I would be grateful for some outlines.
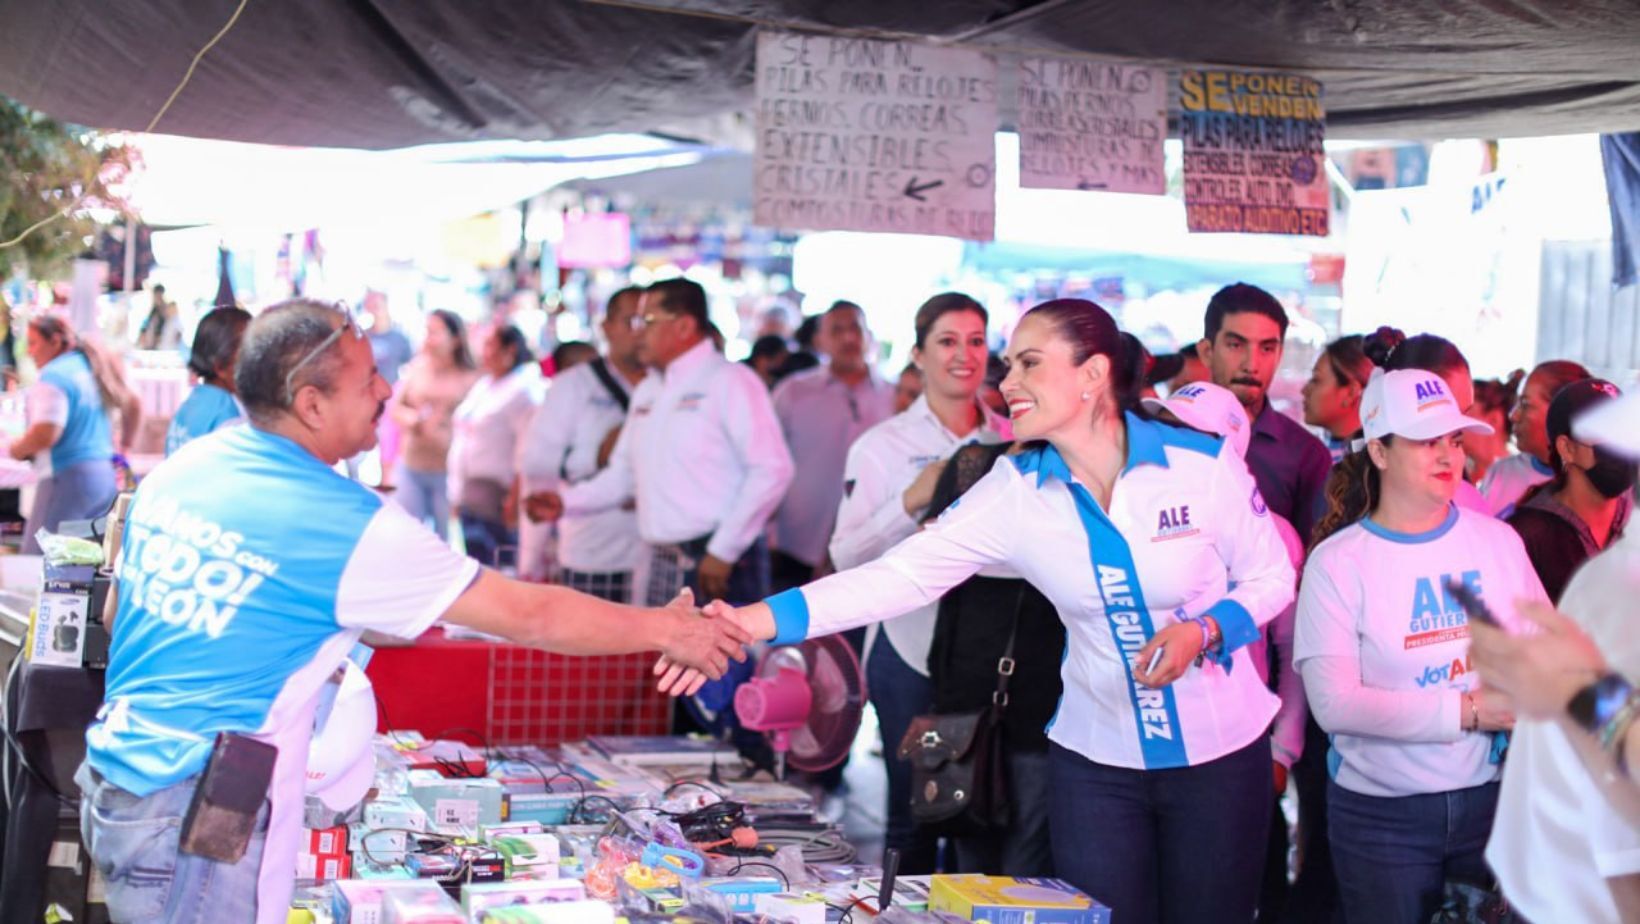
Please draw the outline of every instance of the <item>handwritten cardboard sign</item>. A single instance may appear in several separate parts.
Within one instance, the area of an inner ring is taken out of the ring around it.
[[[1180,128],[1184,149],[1184,195],[1190,232],[1242,232],[1326,236],[1329,226],[1330,204],[1323,146],[1325,118],[1322,84],[1310,78],[1294,74],[1216,70],[1187,70],[1180,73]]]
[[[780,32],[761,32],[757,48],[757,136],[754,166],[754,221],[762,226],[796,230],[845,230],[943,235],[974,240],[992,240],[995,226],[994,133],[997,123],[995,58],[982,52],[915,43]]]
[[[1075,189],[1163,195],[1166,186],[1163,146],[1167,133],[1165,71],[1075,58],[1027,57],[1018,62],[1017,124],[1020,140],[1020,186],[1032,188]]]

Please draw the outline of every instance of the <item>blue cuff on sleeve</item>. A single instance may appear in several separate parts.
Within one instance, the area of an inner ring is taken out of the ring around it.
[[[1231,656],[1235,650],[1258,641],[1262,635],[1249,612],[1239,603],[1230,599],[1223,599],[1209,607],[1203,615],[1213,617],[1217,623],[1221,634],[1221,643],[1216,654],[1210,654],[1209,658],[1228,671],[1232,665]]]
[[[777,645],[790,645],[799,643],[807,638],[810,619],[809,609],[806,599],[798,587],[769,597],[764,602],[771,608],[776,628],[776,635],[771,644]]]

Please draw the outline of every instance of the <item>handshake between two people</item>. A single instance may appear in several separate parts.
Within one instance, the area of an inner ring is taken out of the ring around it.
[[[718,599],[697,611],[691,590],[684,588],[664,609],[678,618],[677,625],[654,668],[659,690],[673,696],[694,695],[707,681],[720,678],[727,669],[729,660],[745,661],[747,645],[775,637],[775,626],[772,613],[765,604],[736,608]]]

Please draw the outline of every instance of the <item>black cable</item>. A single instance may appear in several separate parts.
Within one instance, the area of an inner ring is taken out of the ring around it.
[[[459,742],[458,738],[449,737],[453,732],[467,733],[475,738],[477,744],[483,751],[487,752],[491,750],[488,740],[483,733],[470,727],[460,726],[445,729],[433,737],[439,740],[454,740]]]
[[[620,805],[608,797],[598,794],[588,794],[582,796],[572,809],[569,816],[569,822],[573,825],[578,817],[584,819],[583,811],[587,803],[595,800],[609,804],[612,814],[618,814],[623,811]]]
[[[790,891],[790,880],[781,868],[771,863],[759,861],[750,861],[740,860],[734,869],[728,873],[731,877],[739,874],[745,867],[759,867],[771,869],[780,877],[783,891]]]
[[[712,795],[717,795],[717,792],[704,780],[685,779],[675,782],[665,789],[663,793],[663,798],[668,798],[672,796],[675,791],[681,787],[688,786],[695,786]]]

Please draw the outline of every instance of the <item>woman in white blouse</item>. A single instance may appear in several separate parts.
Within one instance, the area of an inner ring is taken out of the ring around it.
[[[868,429],[849,449],[844,470],[845,491],[828,551],[836,568],[846,569],[869,562],[917,531],[945,463],[956,449],[971,442],[999,443],[1007,438],[1010,426],[976,399],[987,366],[987,313],[977,301],[961,293],[944,293],[927,300],[916,313],[913,361],[923,372],[926,389],[905,411]],[[911,767],[895,753],[914,716],[931,711],[933,693],[927,662],[937,615],[937,603],[931,603],[867,636],[867,689],[879,720],[888,775],[885,847],[901,851],[901,872],[922,875],[935,872],[937,840],[917,830],[911,816]]]
[[[536,402],[535,387],[541,377],[522,333],[512,325],[497,325],[483,340],[480,365],[484,373],[454,412],[454,430],[449,459],[449,497],[459,516],[468,555],[487,565],[499,565],[500,550],[517,544],[505,507],[516,475],[517,448],[525,433]]]

